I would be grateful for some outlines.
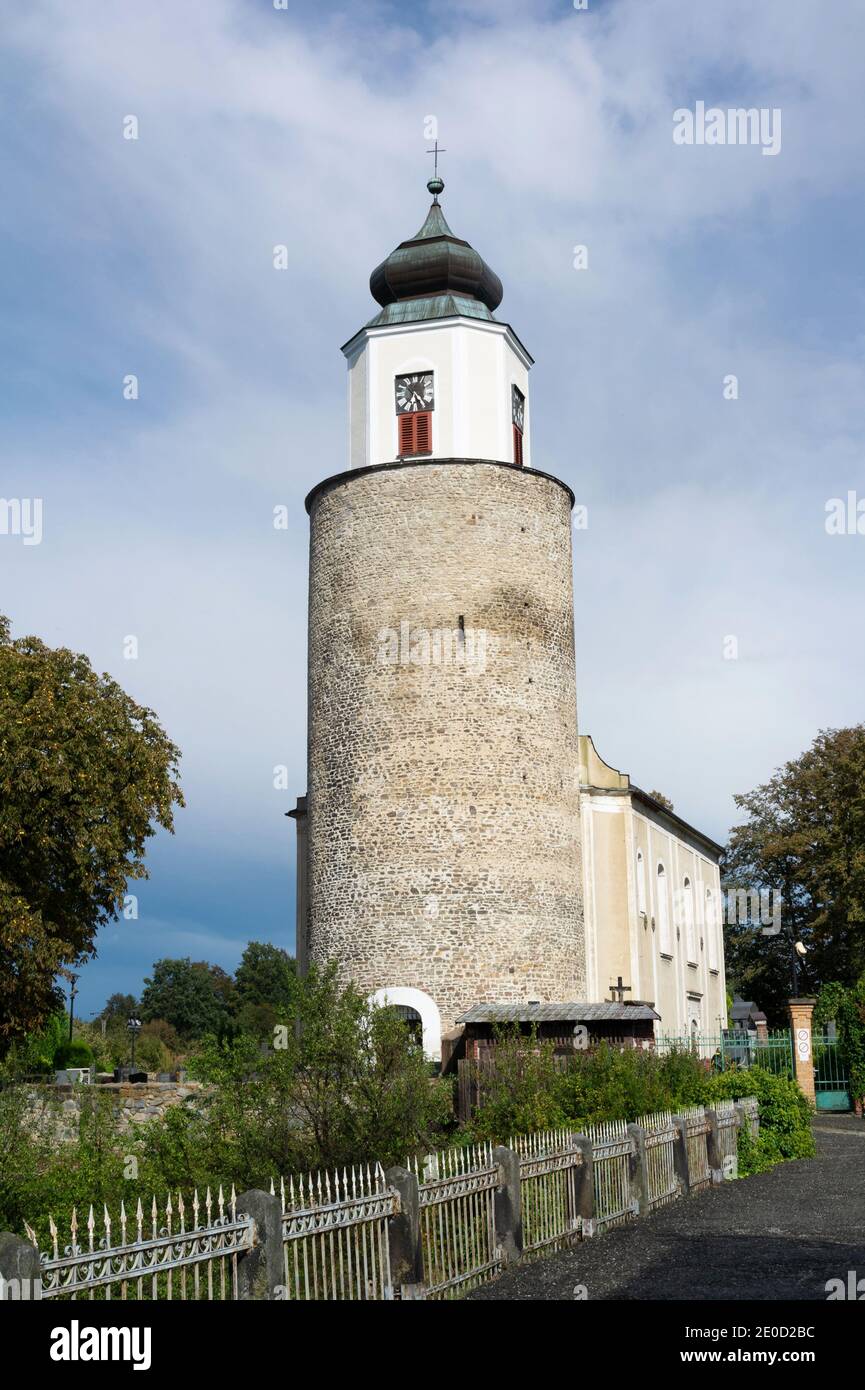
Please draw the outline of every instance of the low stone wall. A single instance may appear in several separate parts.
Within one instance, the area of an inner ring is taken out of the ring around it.
[[[146,1083],[109,1083],[90,1086],[52,1085],[27,1087],[34,1127],[40,1130],[50,1129],[58,1142],[73,1142],[78,1136],[79,1123],[83,1108],[107,1103],[104,1098],[110,1096],[120,1132],[164,1114],[169,1107],[183,1103],[194,1103],[203,1090],[201,1083],[190,1081],[180,1083],[150,1081]]]

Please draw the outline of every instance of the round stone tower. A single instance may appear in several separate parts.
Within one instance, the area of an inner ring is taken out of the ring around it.
[[[528,354],[510,327],[492,317],[502,295],[500,282],[475,251],[451,232],[437,203],[442,181],[434,180],[434,202],[422,229],[373,272],[370,285],[382,311],[344,347],[350,374],[350,468],[316,486],[307,500],[311,526],[309,617],[309,724],[305,896],[298,917],[300,963],[333,961],[366,992],[414,1011],[422,1021],[425,1050],[437,1057],[441,1038],[473,1003],[581,1000],[585,990],[570,515],[573,498],[566,485],[529,465]]]

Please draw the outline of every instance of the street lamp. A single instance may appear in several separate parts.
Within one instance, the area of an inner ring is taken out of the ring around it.
[[[70,985],[69,998],[69,1042],[72,1043],[73,1031],[74,1000],[78,992],[77,987],[77,975],[70,972],[67,977]]]
[[[142,1027],[141,1021],[131,1016],[127,1021],[127,1030],[131,1037],[131,1068],[134,1072],[135,1066],[135,1048],[136,1038]]]

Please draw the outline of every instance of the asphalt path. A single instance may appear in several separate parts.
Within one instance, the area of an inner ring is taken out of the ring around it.
[[[472,1300],[661,1300],[826,1300],[829,1279],[848,1280],[849,1270],[865,1281],[865,1122],[851,1115],[819,1114],[813,1122],[818,1151],[816,1159],[784,1163],[766,1173],[732,1181],[678,1201],[643,1218],[581,1243],[574,1249],[526,1263],[466,1296]]]

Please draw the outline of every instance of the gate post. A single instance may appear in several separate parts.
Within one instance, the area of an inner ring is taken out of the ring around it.
[[[711,1173],[711,1180],[714,1186],[722,1183],[724,1175],[723,1170],[723,1160],[720,1149],[718,1115],[714,1109],[706,1109],[705,1113],[708,1129],[706,1136],[708,1165]]]
[[[574,1209],[571,1215],[577,1220],[583,1239],[595,1236],[594,1168],[593,1145],[588,1136],[575,1133],[572,1137],[573,1147],[581,1153],[581,1163],[574,1168]]]
[[[679,1181],[681,1195],[689,1195],[691,1187],[687,1140],[687,1121],[683,1116],[673,1115],[672,1122],[676,1129],[677,1135],[673,1145],[674,1163],[676,1175]]]
[[[812,1106],[816,1105],[812,1039],[812,1015],[816,1000],[812,998],[794,998],[787,1001],[791,1026],[795,1075],[798,1084]]]
[[[644,1128],[635,1124],[628,1124],[627,1131],[633,1146],[629,1161],[630,1196],[636,1215],[645,1215],[648,1210],[646,1148],[646,1137]]]
[[[500,1146],[492,1149],[492,1161],[499,1166],[501,1177],[500,1183],[494,1194],[494,1218],[496,1242],[502,1249],[504,1267],[520,1261],[523,1249],[523,1231],[521,1209],[520,1166],[519,1155],[509,1148]]]
[[[251,1217],[253,1222],[253,1245],[238,1256],[237,1265],[238,1296],[240,1300],[280,1300],[284,1295],[283,1226],[281,1204],[276,1196],[260,1190],[250,1190],[237,1197],[236,1209],[239,1213]]]
[[[0,1236],[0,1301],[41,1300],[42,1287],[40,1254],[36,1247],[12,1233],[3,1232]]]
[[[424,1278],[423,1258],[420,1225],[420,1209],[419,1186],[417,1176],[406,1168],[392,1167],[385,1172],[386,1183],[399,1194],[400,1211],[388,1218],[388,1237],[391,1278],[395,1287],[400,1288],[402,1300],[417,1297]]]

